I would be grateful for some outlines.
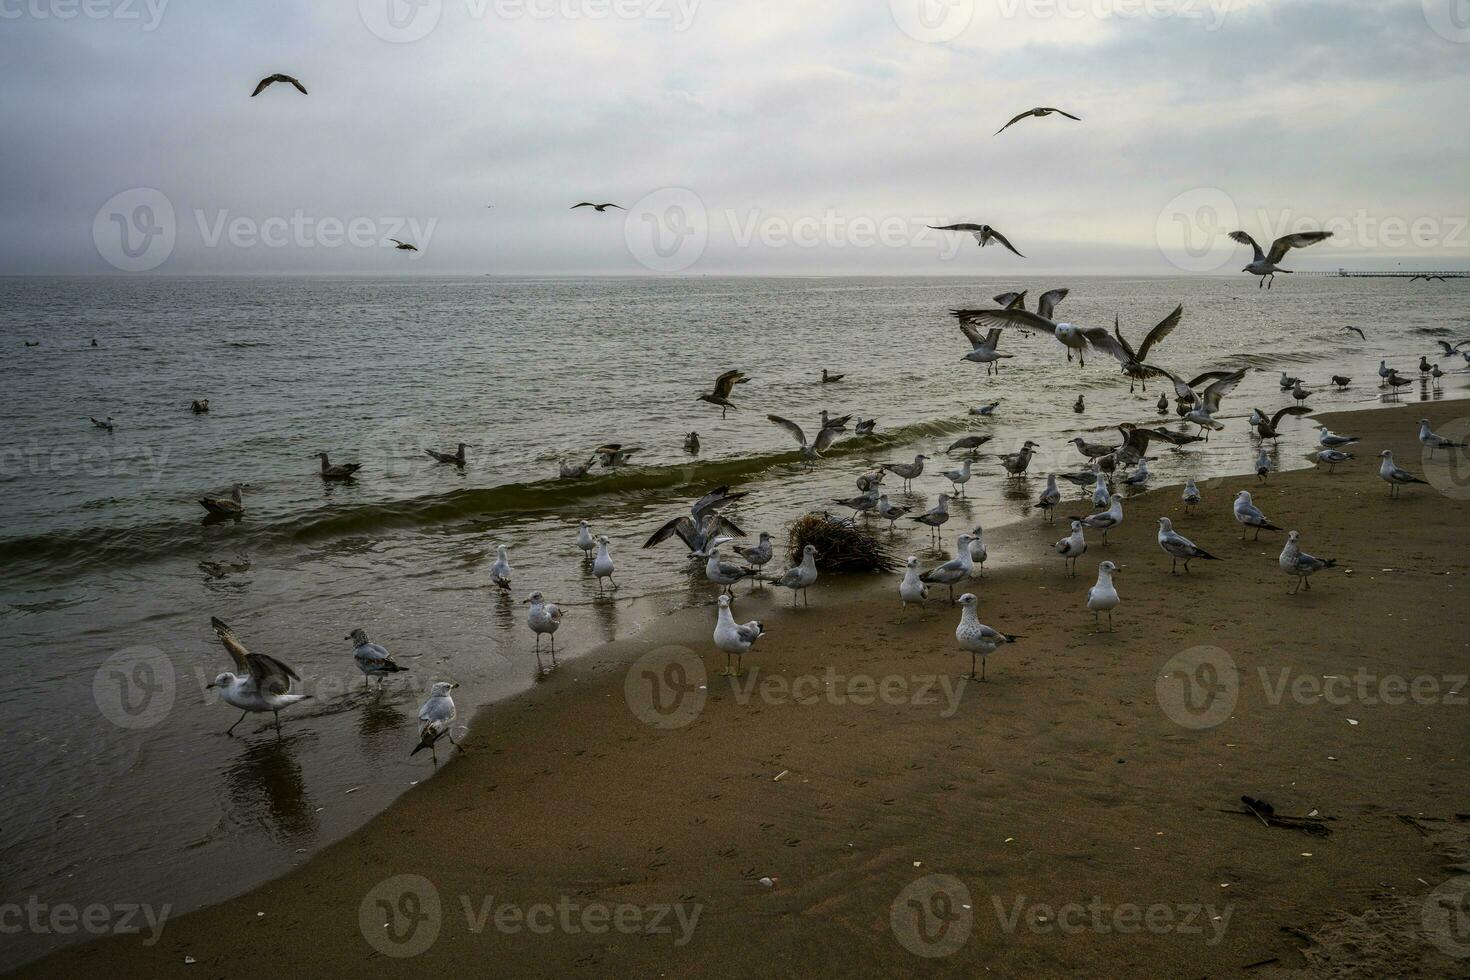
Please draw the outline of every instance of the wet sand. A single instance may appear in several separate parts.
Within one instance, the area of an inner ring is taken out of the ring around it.
[[[476,714],[463,752],[364,829],[287,876],[235,900],[170,921],[154,946],[128,935],[65,950],[20,972],[27,977],[101,970],[114,977],[403,976],[883,976],[920,971],[947,976],[1470,976],[1470,936],[1425,932],[1422,913],[1434,887],[1470,870],[1470,812],[1467,614],[1470,485],[1451,495],[1417,485],[1392,502],[1376,473],[1380,448],[1423,473],[1415,420],[1427,413],[1437,427],[1470,413],[1463,400],[1322,417],[1333,429],[1362,435],[1361,458],[1329,476],[1324,469],[1210,482],[1200,512],[1186,516],[1176,487],[1133,496],[1107,548],[1096,535],[1073,580],[1049,551],[1064,525],[1027,524],[995,537],[985,578],[972,584],[984,622],[1025,638],[991,657],[986,683],[963,681],[969,662],[952,637],[958,615],[943,595],[900,625],[895,577],[819,582],[809,609],[790,610],[787,595],[737,602],[738,618],[763,617],[769,631],[733,682],[709,639],[712,609],[686,610],[646,635],[568,662],[530,694]],[[1228,505],[1241,487],[1282,527],[1301,529],[1307,552],[1340,560],[1297,597],[1276,562],[1284,534],[1243,542]],[[1154,540],[1158,515],[1223,559],[1174,577]],[[1119,563],[1117,632],[1096,632],[1084,596],[1104,557]],[[1274,826],[1239,810],[1242,793],[1269,801],[1280,815],[1318,814],[1330,837]]]

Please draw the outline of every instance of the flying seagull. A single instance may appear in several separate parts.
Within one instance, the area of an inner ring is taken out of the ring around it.
[[[1029,117],[1043,118],[1054,113],[1059,114],[1075,121],[1081,121],[1079,117],[1053,107],[1037,107],[1018,114],[993,135],[997,135],[1016,123]]]
[[[609,202],[598,204],[590,202],[581,202],[568,209],[573,210],[584,207],[590,207],[600,213],[604,212],[609,208],[616,208],[620,210],[627,210],[626,208]]]
[[[275,73],[261,79],[252,93],[251,98],[257,96],[272,84],[277,82],[286,83],[292,85],[303,95],[308,94],[307,90],[300,81],[289,75],[282,73]]]
[[[834,427],[824,427],[820,429],[815,439],[810,442],[799,425],[791,421],[776,415],[767,415],[768,420],[779,426],[795,439],[799,446],[801,454],[809,463],[821,458],[821,454],[832,445],[840,434],[840,430]]]
[[[1178,326],[1182,318],[1183,308],[1181,304],[1150,330],[1136,351],[1121,334],[1118,319],[1115,314],[1114,335],[1118,344],[1112,351],[1122,365],[1123,373],[1130,378],[1130,394],[1134,389],[1135,382],[1141,382],[1145,391],[1147,380],[1155,375],[1154,371],[1146,367],[1144,362],[1152,348],[1172,333]]]
[[[1254,253],[1253,261],[1241,270],[1261,277],[1258,286],[1267,285],[1267,276],[1274,284],[1274,275],[1278,272],[1289,273],[1293,270],[1282,269],[1277,265],[1290,249],[1310,246],[1331,237],[1334,232],[1326,231],[1304,232],[1282,236],[1273,242],[1269,253],[1263,253],[1262,249],[1248,233],[1238,230],[1229,233],[1229,237],[1238,243],[1251,246]]]
[[[393,242],[396,250],[400,250],[417,252],[419,250],[415,245],[401,241],[395,238],[390,238],[389,241]]]
[[[1360,338],[1366,341],[1366,336],[1362,329],[1351,325],[1345,325],[1342,329],[1345,331],[1354,332],[1358,334]]]
[[[731,493],[728,486],[718,486],[691,505],[689,514],[669,520],[652,534],[642,547],[650,548],[673,536],[679,537],[696,557],[708,557],[704,553],[708,542],[713,541],[717,535],[726,534],[744,538],[745,532],[732,522],[716,512],[722,507],[746,496],[746,492]]]
[[[962,322],[984,327],[1011,327],[1052,336],[1066,349],[1068,362],[1073,361],[1073,351],[1077,352],[1081,365],[1085,367],[1085,355],[1089,346],[1117,357],[1121,361],[1126,357],[1113,337],[1104,327],[1089,328],[1052,320],[1049,313],[1034,313],[1017,308],[986,310],[956,310],[951,312]]]
[[[927,226],[932,230],[971,232],[982,249],[993,241],[997,242],[1015,254],[1019,257],[1025,257],[1009,241],[1005,236],[987,224],[961,223],[948,226]]]
[[[748,383],[749,379],[740,370],[731,370],[723,373],[716,378],[713,392],[699,395],[697,399],[722,407],[722,419],[726,417],[727,409],[739,407],[728,400],[735,385]]]

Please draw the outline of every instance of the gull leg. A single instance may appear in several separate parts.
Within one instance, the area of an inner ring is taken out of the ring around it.
[[[976,653],[972,650],[972,668],[969,677],[974,680],[976,673]]]
[[[274,722],[274,726],[278,733],[280,732],[279,710],[273,709]]]
[[[1114,632],[1114,628],[1112,610],[1108,610],[1109,633]]]
[[[225,735],[231,735],[235,727],[237,727],[239,723],[243,721],[248,713],[248,711],[242,711],[242,714],[239,719],[226,730]]]

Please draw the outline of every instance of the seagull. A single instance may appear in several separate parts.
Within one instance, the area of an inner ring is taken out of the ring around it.
[[[232,486],[231,496],[224,498],[204,497],[199,499],[199,503],[212,515],[232,517],[238,518],[243,512],[243,505],[241,495],[242,485],[237,483]]]
[[[886,494],[880,494],[877,506],[878,514],[890,522],[889,532],[893,532],[896,520],[905,516],[909,513],[910,507],[895,506],[890,503]]]
[[[277,82],[290,84],[303,95],[308,94],[307,90],[300,81],[289,75],[281,73],[275,73],[265,77],[260,80],[251,95],[252,98],[257,96],[272,84]]]
[[[956,638],[961,649],[972,653],[972,669],[969,677],[973,679],[976,655],[980,656],[981,672],[979,680],[984,681],[986,658],[1002,645],[1012,643],[1024,637],[1017,635],[1008,635],[979,622],[976,611],[977,601],[975,594],[966,593],[957,600],[962,607],[961,620],[955,631]]]
[[[734,539],[722,536],[714,539],[707,547],[705,572],[707,580],[722,587],[724,592],[731,593],[733,584],[745,578],[757,575],[754,569],[743,567],[722,561],[719,549],[724,544]],[[603,554],[599,550],[599,557]]]
[[[858,476],[855,482],[858,489],[864,493],[880,487],[886,474],[884,470],[880,467],[863,473]]]
[[[1264,446],[1262,446],[1260,450],[1256,461],[1255,468],[1259,480],[1262,484],[1268,482],[1269,474],[1276,466],[1272,461]]]
[[[1148,378],[1156,376],[1156,371],[1144,363],[1153,347],[1171,334],[1178,326],[1182,318],[1183,308],[1181,303],[1167,316],[1150,330],[1136,351],[1122,335],[1117,317],[1115,316],[1114,336],[1117,342],[1110,350],[1122,365],[1122,372],[1130,378],[1130,394],[1134,391],[1135,382],[1141,383],[1145,392]],[[1162,411],[1167,411],[1167,402],[1163,401]]]
[[[1321,449],[1314,458],[1320,463],[1327,463],[1329,467],[1329,474],[1335,472],[1335,466],[1357,458],[1354,454],[1344,452],[1334,449]]]
[[[767,532],[760,532],[757,545],[734,549],[754,570],[754,578],[757,582],[761,581],[761,568],[772,560],[773,554],[773,547],[771,535]]]
[[[1198,547],[1189,539],[1184,537],[1173,530],[1172,521],[1168,518],[1159,518],[1158,545],[1172,559],[1171,574],[1176,574],[1178,562],[1183,560],[1185,573],[1189,573],[1189,563],[1196,559],[1215,561],[1220,559]]]
[[[1381,359],[1378,369],[1378,374],[1384,383],[1389,377],[1395,373],[1395,370],[1387,365],[1386,359]]]
[[[1071,576],[1075,577],[1075,568],[1077,559],[1086,552],[1087,546],[1082,522],[1077,519],[1071,519],[1071,535],[1056,542],[1054,546],[1055,551],[1068,563]]]
[[[822,371],[821,383],[836,383],[842,381],[846,374],[831,374],[825,367]]]
[[[890,463],[880,464],[881,468],[902,478],[905,491],[910,490],[912,481],[923,473],[924,463],[929,457],[922,454],[917,454],[911,464],[897,463]]]
[[[730,660],[731,654],[737,658],[733,675],[738,676],[743,668],[743,656],[765,632],[762,622],[752,620],[742,624],[735,623],[731,610],[731,596],[721,595],[718,600],[717,622],[713,634],[714,645],[726,654],[727,660],[722,676],[731,676]]]
[[[946,451],[947,455],[961,449],[967,451],[972,458],[978,455],[977,450],[994,438],[990,435],[965,436],[950,445]]]
[[[1448,357],[1453,357],[1459,352],[1460,348],[1466,345],[1469,341],[1461,341],[1453,345],[1443,340],[1436,340],[1436,344],[1440,347],[1444,355]]]
[[[983,539],[983,526],[978,525],[971,531],[969,546],[969,551],[972,563],[979,570],[979,574],[982,578],[984,574],[984,565],[988,559],[988,549]]]
[[[1011,454],[1001,457],[1001,464],[1011,476],[1018,476],[1024,474],[1028,468],[1035,450],[1039,445],[1028,440],[1017,453]]]
[[[967,458],[962,461],[960,468],[956,470],[945,471],[941,475],[947,479],[953,484],[956,494],[964,496],[964,486],[971,480],[971,459]]]
[[[559,466],[559,477],[563,479],[579,479],[586,476],[592,464],[598,457],[592,456],[585,462],[560,461]]]
[[[949,589],[951,605],[955,603],[954,585],[974,576],[974,568],[969,548],[970,538],[969,534],[962,534],[957,537],[956,557],[919,575],[922,583],[929,584],[945,584]]]
[[[1166,394],[1161,393],[1157,403],[1157,410],[1159,414],[1167,414],[1169,410],[1169,402]]]
[[[205,414],[209,412],[209,399],[196,399],[191,402],[191,411],[195,414]]]
[[[596,541],[591,532],[589,522],[582,520],[579,525],[575,541],[576,547],[584,552],[584,558],[589,561],[596,546]]]
[[[603,591],[602,579],[607,578],[613,589],[617,589],[618,585],[613,578],[614,564],[609,552],[610,540],[606,535],[599,535],[597,539],[598,549],[592,565],[592,571],[597,580],[598,592]]]
[[[692,557],[705,558],[706,543],[722,533],[741,538],[746,533],[726,517],[717,513],[720,508],[746,496],[746,492],[731,493],[728,486],[721,486],[713,489],[691,505],[689,514],[669,520],[654,532],[642,547],[650,548],[673,536],[679,537],[689,549]],[[579,547],[582,538],[579,533]]]
[[[1224,430],[1224,425],[1212,417],[1219,409],[1221,400],[1235,390],[1247,373],[1245,369],[1227,373],[1209,372],[1187,384],[1176,375],[1162,368],[1156,368],[1159,372],[1169,377],[1183,400],[1183,393],[1187,392],[1191,407],[1183,416],[1184,420],[1199,426],[1201,433],[1208,442],[1208,430]],[[1212,376],[1218,377],[1201,394],[1195,394],[1192,387]]]
[[[1257,409],[1253,409],[1256,419],[1254,423],[1259,439],[1280,439],[1279,425],[1284,417],[1310,414],[1310,409],[1303,406],[1288,406],[1280,410],[1273,416],[1267,417]]]
[[[1043,118],[1054,113],[1059,114],[1075,121],[1080,121],[1080,118],[1065,111],[1052,107],[1037,107],[1025,111],[1015,116],[993,135],[996,135],[1018,122],[1029,117]]]
[[[1398,389],[1412,385],[1415,382],[1411,379],[1402,377],[1396,372],[1391,372],[1385,382],[1387,386],[1393,389],[1393,393],[1396,397]]]
[[[1325,425],[1318,425],[1319,435],[1319,445],[1328,448],[1337,448],[1351,445],[1359,441],[1359,437],[1339,435],[1334,433]]]
[[[797,593],[800,592],[807,605],[809,605],[808,589],[817,579],[818,573],[815,563],[816,547],[808,543],[803,549],[801,562],[785,571],[780,578],[774,580],[774,585],[792,589],[794,607],[796,605]]]
[[[938,528],[948,521],[949,515],[947,504],[950,499],[949,495],[942,493],[938,495],[937,505],[925,513],[909,519],[925,525],[931,528],[931,536],[937,537]]]
[[[1147,459],[1143,459],[1139,463],[1133,473],[1122,479],[1122,481],[1125,485],[1136,488],[1145,486],[1149,480],[1150,476],[1147,466]]]
[[[865,420],[860,417],[855,420],[854,427],[854,435],[859,437],[863,436],[874,435],[877,423],[875,419],[871,419]]]
[[[352,478],[361,467],[359,463],[340,464],[334,465],[330,463],[328,454],[323,451],[312,456],[320,459],[321,463],[320,475],[326,480],[343,480]]]
[[[395,250],[409,251],[416,252],[420,250],[416,246],[410,243],[404,242],[395,238],[389,238],[388,240],[394,243]]]
[[[838,433],[845,433],[847,429],[847,424],[852,418],[851,414],[839,417],[831,417],[827,410],[823,409],[820,414],[821,422],[821,428],[825,429],[829,428],[833,429]]]
[[[1069,441],[1078,449],[1081,454],[1090,459],[1096,459],[1113,453],[1118,447],[1107,445],[1088,443],[1081,437],[1076,437]]]
[[[821,454],[827,450],[836,440],[840,434],[840,429],[825,427],[820,429],[815,439],[809,443],[805,434],[799,425],[787,419],[774,415],[768,415],[767,420],[779,426],[798,442],[800,454],[809,464],[821,458]]]
[[[992,416],[1001,402],[995,401],[983,406],[976,407],[972,407],[968,410],[970,415],[986,417]]]
[[[1054,509],[1060,502],[1062,496],[1057,486],[1056,474],[1048,474],[1046,487],[1033,508],[1043,510],[1047,523],[1054,523]]]
[[[1421,484],[1428,485],[1426,481],[1399,467],[1393,462],[1393,453],[1389,450],[1384,450],[1380,454],[1383,461],[1379,472],[1380,478],[1390,485],[1390,497],[1397,497],[1399,493],[1399,486],[1413,484]]]
[[[698,395],[698,399],[721,407],[723,420],[726,416],[727,409],[739,407],[728,400],[735,385],[747,383],[750,379],[739,370],[730,370],[723,373],[716,378],[714,388],[711,393]]]
[[[466,462],[466,444],[460,442],[455,453],[450,453],[429,449],[424,452],[438,462],[463,467]]]
[[[1302,404],[1311,396],[1311,392],[1305,389],[1300,379],[1297,379],[1291,393],[1298,405]]]
[[[1435,452],[1441,449],[1448,450],[1467,448],[1464,442],[1456,442],[1451,439],[1438,435],[1431,430],[1429,421],[1426,417],[1419,420],[1420,426],[1418,437],[1421,444],[1430,451],[1429,458],[1434,458]]]
[[[1085,402],[1083,394],[1079,394],[1073,405],[1073,412],[1079,414],[1085,412]]]
[[[1330,382],[1340,390],[1345,389],[1351,384],[1351,377],[1339,375],[1333,375]]]
[[[1078,472],[1058,474],[1060,478],[1083,489],[1085,496],[1087,487],[1095,487],[1100,479],[1099,462],[1095,460],[1087,469]]]
[[[1181,498],[1187,510],[1191,512],[1201,502],[1201,493],[1197,486],[1194,478],[1189,478],[1182,493]]]
[[[1242,490],[1238,493],[1233,505],[1233,511],[1235,518],[1243,527],[1242,540],[1244,540],[1246,529],[1255,528],[1257,540],[1261,530],[1281,531],[1282,529],[1269,522],[1264,514],[1253,504],[1251,492]]]
[[[860,514],[876,509],[880,495],[876,488],[852,498],[844,499],[833,498],[832,502],[844,507],[852,509],[854,519]]]
[[[609,202],[599,204],[590,202],[581,202],[568,209],[573,210],[585,207],[590,207],[600,213],[605,212],[609,207],[621,210],[628,210],[619,205]]]
[[[1282,391],[1287,391],[1299,384],[1301,379],[1295,376],[1291,376],[1286,372],[1282,370],[1279,385]]]
[[[301,701],[308,699],[310,695],[290,693],[292,680],[300,681],[299,675],[289,666],[267,655],[250,653],[237,638],[229,626],[219,619],[212,616],[211,626],[234,662],[238,673],[222,672],[206,687],[220,690],[222,699],[232,706],[242,710],[242,716],[224,733],[229,735],[248,714],[271,711],[279,731],[279,711]]]
[[[1251,246],[1254,253],[1253,260],[1241,271],[1260,276],[1258,287],[1267,284],[1267,276],[1274,285],[1274,275],[1278,272],[1289,273],[1293,270],[1282,269],[1277,265],[1290,249],[1310,246],[1331,237],[1333,232],[1325,231],[1304,232],[1282,236],[1274,241],[1268,253],[1263,253],[1262,249],[1248,233],[1237,230],[1229,233],[1229,237],[1238,243]]]
[[[385,675],[409,670],[397,664],[387,650],[379,644],[370,642],[365,631],[359,627],[343,638],[354,643],[354,661],[358,669],[363,673],[366,687],[371,677],[378,676],[380,689]]]
[[[431,686],[429,697],[420,708],[418,718],[421,723],[418,745],[411,752],[410,757],[425,748],[429,748],[437,764],[436,743],[447,736],[452,745],[464,752],[463,748],[453,738],[451,727],[457,716],[457,710],[450,692],[459,684],[440,681]]]
[[[981,248],[985,247],[993,241],[997,242],[1019,257],[1025,257],[1010,242],[1005,236],[987,224],[961,223],[947,226],[926,226],[932,230],[967,232],[972,234]]]
[[[1092,494],[1092,504],[1095,509],[1105,509],[1110,507],[1112,502],[1112,492],[1107,480],[1099,478],[1095,481]]]
[[[1445,374],[1438,362],[1431,366],[1430,374],[1436,387],[1442,386],[1442,379]]]
[[[606,444],[593,450],[594,457],[606,468],[614,468],[627,465],[630,457],[634,454],[642,451],[641,447],[625,447],[621,444]]]
[[[1311,591],[1310,576],[1323,569],[1336,566],[1336,559],[1320,559],[1302,552],[1300,546],[1300,532],[1293,530],[1288,533],[1288,538],[1278,561],[1283,572],[1296,578],[1296,584],[1289,594],[1296,594],[1304,587]]]
[[[503,545],[498,545],[496,551],[496,559],[492,564],[489,571],[492,583],[501,589],[509,590],[511,586],[512,569],[507,556],[507,548]]]
[[[1419,367],[1420,376],[1430,374],[1432,366],[1428,361],[1426,356],[1422,355],[1421,356]]]
[[[974,325],[961,321],[960,326],[961,331],[972,344],[972,350],[963,355],[961,359],[986,366],[986,375],[999,372],[1000,360],[1010,358],[1015,355],[998,353],[997,348],[1002,331],[999,327],[990,328],[983,336]]]
[[[1344,325],[1342,329],[1346,332],[1354,332],[1358,334],[1362,340],[1366,341],[1366,336],[1362,329],[1351,325]]]
[[[1120,605],[1120,598],[1112,580],[1113,575],[1117,573],[1117,566],[1111,561],[1105,560],[1099,564],[1097,583],[1088,591],[1087,607],[1094,615],[1097,624],[1100,613],[1106,612],[1108,617],[1109,632],[1113,632],[1113,622],[1112,611]]]
[[[899,586],[899,593],[902,605],[900,623],[908,604],[917,602],[924,610],[929,594],[927,585],[921,580],[918,557],[910,556],[906,559],[906,569]]]
[[[98,428],[110,432],[114,430],[114,418],[108,415],[104,420],[89,416],[91,423]]]
[[[541,591],[534,591],[522,602],[530,606],[527,619],[528,625],[536,637],[536,651],[539,656],[539,644],[541,635],[550,635],[551,651],[554,658],[554,635],[561,623],[564,613],[558,605],[546,602]]]
[[[698,455],[701,447],[700,439],[697,431],[691,431],[686,436],[684,442],[684,451],[692,455]]]
[[[1085,367],[1086,350],[1090,347],[1119,358],[1121,349],[1115,338],[1104,328],[1078,326],[1070,323],[1055,321],[1046,315],[1018,309],[955,310],[951,312],[963,322],[988,328],[1009,327],[1052,336],[1066,349],[1068,362],[1072,361],[1076,351],[1081,366]]]
[[[1073,517],[1068,520],[1079,521],[1084,527],[1103,531],[1103,546],[1107,545],[1108,533],[1121,525],[1124,519],[1122,501],[1122,497],[1112,497],[1108,511],[1095,513],[1086,517]]]

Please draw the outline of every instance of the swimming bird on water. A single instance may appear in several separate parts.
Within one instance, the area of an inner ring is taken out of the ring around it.
[[[594,457],[606,468],[614,468],[627,465],[632,455],[642,451],[641,447],[626,447],[621,444],[606,444],[593,450]]]
[[[1391,450],[1385,450],[1380,453],[1382,460],[1379,473],[1381,479],[1390,484],[1390,497],[1397,497],[1401,486],[1413,484],[1421,484],[1428,485],[1426,481],[1403,469],[1395,464]]]
[[[1352,460],[1356,458],[1354,454],[1330,448],[1321,450],[1315,455],[1316,462],[1329,464],[1329,474],[1335,473],[1335,466]]]
[[[854,435],[859,437],[864,436],[873,435],[877,424],[876,419],[869,419],[865,420],[860,417],[854,422]]]
[[[899,585],[899,593],[901,601],[901,623],[908,604],[915,603],[920,605],[921,610],[925,609],[929,594],[927,585],[920,578],[919,561],[916,556],[909,556],[905,561],[906,569]]]
[[[1028,440],[1017,453],[1011,454],[1001,457],[1001,463],[1003,467],[1010,475],[1015,476],[1023,475],[1029,467],[1036,448],[1040,448],[1038,444]]]
[[[546,602],[543,594],[539,591],[534,591],[522,603],[529,605],[527,621],[529,627],[536,636],[535,647],[538,654],[541,635],[547,635],[550,639],[551,650],[553,657],[555,653],[554,634],[558,630],[564,615],[562,609],[556,604]]]
[[[1068,536],[1056,542],[1054,546],[1056,553],[1062,557],[1068,566],[1070,575],[1075,578],[1076,561],[1088,550],[1082,521],[1075,519],[1071,519],[1071,531]]]
[[[955,631],[957,641],[961,649],[972,653],[972,668],[969,677],[975,679],[975,658],[979,655],[981,668],[980,681],[985,681],[985,668],[988,655],[1003,645],[1015,642],[1023,636],[1006,634],[979,622],[977,614],[977,597],[971,593],[966,593],[957,600],[962,608],[961,620]]]
[[[563,479],[579,479],[586,476],[597,457],[593,456],[588,458],[585,462],[568,461],[564,460],[559,463],[559,477]]]
[[[1098,622],[1100,614],[1106,612],[1108,619],[1108,632],[1114,632],[1113,612],[1120,604],[1120,597],[1112,580],[1117,571],[1117,566],[1111,561],[1105,560],[1099,564],[1097,583],[1088,591],[1087,608],[1094,613],[1095,624]]]
[[[1085,412],[1085,402],[1083,394],[1079,394],[1073,405],[1073,412],[1080,414]]]
[[[459,442],[456,453],[449,453],[426,448],[425,453],[438,462],[463,467],[466,462],[466,444]]]
[[[1274,284],[1274,277],[1277,272],[1288,273],[1293,271],[1280,268],[1278,264],[1291,249],[1310,246],[1331,237],[1333,232],[1325,231],[1304,232],[1282,236],[1274,241],[1268,253],[1264,253],[1262,249],[1248,233],[1239,230],[1228,233],[1230,238],[1238,243],[1248,245],[1253,249],[1253,260],[1241,271],[1260,276],[1258,286]]]
[[[114,418],[108,415],[105,419],[99,419],[96,417],[89,417],[92,424],[98,428],[110,432],[114,432]]]
[[[568,209],[573,210],[586,207],[590,207],[600,213],[604,212],[609,208],[613,208],[621,210],[628,210],[623,207],[610,202],[601,203],[581,202]]]
[[[490,568],[489,572],[492,583],[503,590],[509,590],[511,586],[512,568],[508,560],[507,548],[503,545],[498,545],[496,551],[496,558]]]
[[[803,547],[801,562],[787,570],[772,583],[777,586],[792,589],[793,607],[795,605],[798,591],[808,606],[809,604],[808,588],[817,581],[818,572],[815,562],[816,550],[815,546],[808,544]]]
[[[1243,529],[1242,537],[1244,541],[1247,529],[1254,528],[1256,532],[1255,539],[1259,539],[1260,530],[1280,531],[1282,529],[1268,521],[1262,511],[1254,505],[1251,492],[1242,490],[1238,493],[1233,505],[1233,513],[1237,522],[1241,524]]]
[[[1060,503],[1061,495],[1057,485],[1055,474],[1048,474],[1046,487],[1032,508],[1043,510],[1047,523],[1052,523],[1054,519],[1054,509]]]
[[[830,374],[826,368],[822,368],[821,382],[825,384],[830,383],[836,383],[841,381],[845,378],[845,374]]]
[[[252,98],[257,96],[274,83],[285,83],[292,86],[304,95],[308,94],[307,90],[301,82],[292,76],[282,73],[274,73],[260,79],[251,96]]]
[[[235,664],[237,673],[221,672],[206,688],[219,690],[225,703],[242,710],[242,716],[224,733],[229,735],[248,714],[271,711],[279,731],[279,711],[307,699],[310,695],[291,693],[291,682],[301,680],[291,667],[268,655],[252,653],[245,648],[228,625],[216,617],[211,617],[211,626]]]
[[[996,242],[1019,257],[1025,257],[1011,243],[1005,236],[988,224],[960,223],[947,226],[926,226],[932,230],[966,232],[972,234],[980,247],[984,248],[992,242]]]
[[[243,505],[241,492],[242,484],[234,483],[229,497],[222,498],[214,497],[204,497],[199,499],[199,503],[212,515],[231,517],[240,517],[243,512]]]
[[[463,748],[453,737],[452,726],[457,717],[457,709],[450,692],[460,685],[441,681],[432,685],[429,696],[420,709],[418,716],[420,723],[419,742],[409,755],[414,755],[426,748],[430,749],[435,763],[437,763],[436,742],[447,737],[453,746],[463,752]]]
[[[1014,117],[992,135],[998,135],[1013,125],[1022,120],[1033,117],[1040,119],[1055,113],[1075,121],[1081,121],[1079,117],[1055,107],[1036,107],[1020,113]]]
[[[890,463],[880,464],[881,468],[898,476],[902,479],[905,490],[910,490],[912,481],[923,473],[924,463],[929,457],[923,454],[917,454],[911,464],[898,463]]]
[[[205,414],[209,412],[209,399],[196,399],[191,402],[191,411],[195,414]]]
[[[970,538],[969,534],[960,534],[956,543],[956,557],[919,575],[922,583],[929,584],[944,584],[948,587],[951,604],[955,603],[954,585],[971,577],[975,571],[969,548]]]
[[[977,416],[988,417],[994,414],[1000,403],[999,401],[995,401],[982,406],[969,408],[969,414]]]
[[[609,553],[610,539],[604,535],[599,535],[597,539],[598,548],[592,564],[592,571],[597,580],[598,592],[602,591],[602,579],[607,578],[612,588],[617,590],[618,586],[612,576],[615,569],[614,562]]]
[[[1170,518],[1158,518],[1159,528],[1157,540],[1161,550],[1172,558],[1171,574],[1176,574],[1179,560],[1184,562],[1184,570],[1188,574],[1190,562],[1196,559],[1215,561],[1220,559],[1198,547],[1189,539],[1174,531]]]
[[[743,671],[743,657],[765,633],[762,623],[754,620],[741,624],[734,621],[731,609],[731,596],[721,595],[718,600],[717,622],[713,634],[713,639],[716,647],[726,653],[727,661],[722,675],[731,676],[730,659],[732,655],[736,657],[736,665],[733,673],[736,677]]]
[[[343,480],[352,478],[357,471],[361,469],[361,464],[357,463],[340,464],[334,465],[330,463],[328,453],[322,452],[312,455],[320,460],[321,464],[320,473],[323,479],[332,480]]]
[[[351,641],[354,645],[354,663],[364,676],[365,687],[369,685],[371,677],[379,678],[379,690],[385,676],[399,672],[405,672],[409,669],[398,665],[392,658],[391,654],[381,645],[370,642],[364,629],[355,628],[343,639]]]
[[[698,399],[721,407],[722,413],[721,418],[725,418],[728,409],[740,407],[729,400],[735,385],[748,383],[750,379],[739,370],[730,370],[723,373],[716,378],[713,392],[698,395]]]
[[[701,448],[701,442],[697,431],[691,431],[686,436],[684,442],[684,451],[692,455],[698,455]]]
[[[1429,450],[1429,458],[1434,458],[1434,454],[1441,449],[1448,451],[1466,448],[1466,444],[1439,435],[1431,430],[1429,420],[1421,417],[1418,438],[1422,445]]]
[[[1336,566],[1336,559],[1321,559],[1302,552],[1300,546],[1300,532],[1291,529],[1278,561],[1283,572],[1296,578],[1296,584],[1289,594],[1295,595],[1304,587],[1311,591],[1310,577],[1318,571]]]

